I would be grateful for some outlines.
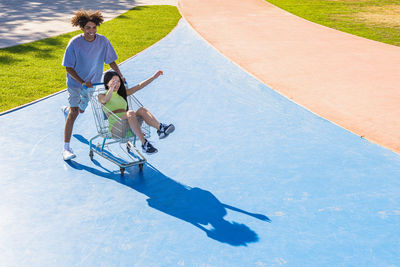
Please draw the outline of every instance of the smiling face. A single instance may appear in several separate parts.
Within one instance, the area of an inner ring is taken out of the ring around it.
[[[97,25],[93,22],[89,21],[83,28],[81,28],[83,32],[85,40],[89,42],[91,42],[95,40],[96,36],[97,29]]]
[[[107,85],[110,89],[114,91],[118,91],[118,88],[119,90],[121,84],[120,79],[116,74],[115,76],[113,76],[111,80],[107,83]]]

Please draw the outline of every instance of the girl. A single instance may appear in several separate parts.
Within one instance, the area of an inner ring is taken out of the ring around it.
[[[109,110],[113,113],[120,119],[122,123],[117,123],[118,120],[106,112],[112,134],[120,138],[126,137],[130,129],[138,137],[142,144],[143,152],[150,154],[156,153],[158,150],[144,138],[142,131],[140,126],[143,120],[149,125],[156,129],[160,139],[162,139],[166,137],[176,129],[173,124],[166,125],[158,122],[158,120],[144,107],[140,107],[136,112],[132,110],[128,110],[127,96],[131,95],[149,84],[164,73],[160,70],[146,80],[130,88],[126,88],[121,77],[117,72],[111,71],[105,73],[104,78],[104,84],[107,92],[98,96],[99,101]]]

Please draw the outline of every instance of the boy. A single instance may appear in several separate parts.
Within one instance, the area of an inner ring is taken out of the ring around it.
[[[62,154],[64,160],[69,160],[76,157],[70,146],[70,140],[74,123],[79,113],[83,113],[87,106],[89,101],[89,97],[86,90],[83,88],[84,84],[87,88],[93,87],[92,83],[100,83],[103,73],[104,63],[109,65],[115,71],[124,79],[115,60],[117,60],[117,56],[114,49],[108,39],[104,36],[97,33],[97,28],[104,20],[100,11],[85,10],[81,9],[75,13],[71,21],[73,26],[80,27],[83,33],[72,38],[66,48],[62,64],[66,68],[67,74],[67,86],[69,107],[63,107],[62,109],[66,117],[64,136],[64,148]]]

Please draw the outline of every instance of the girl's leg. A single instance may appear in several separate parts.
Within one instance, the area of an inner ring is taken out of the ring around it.
[[[134,111],[130,110],[127,113],[121,117],[121,119],[127,119],[130,127],[134,134],[138,137],[142,144],[142,146],[145,142],[146,141],[144,137]]]
[[[175,130],[175,126],[172,124],[167,125],[165,124],[160,124],[160,122],[144,107],[140,107],[136,112],[137,115],[142,117],[145,122],[149,125],[157,129],[157,135],[158,133],[160,139],[166,138],[167,136]]]
[[[158,130],[160,130],[160,124],[156,118],[144,107],[140,107],[136,112],[136,115],[141,116],[146,123],[151,126],[157,129]]]

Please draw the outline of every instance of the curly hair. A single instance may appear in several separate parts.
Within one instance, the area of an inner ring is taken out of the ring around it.
[[[101,12],[97,10],[98,11],[80,9],[74,13],[74,17],[71,20],[72,25],[76,27],[78,26],[83,29],[88,22],[92,22],[95,23],[98,27],[104,20],[104,18]]]

